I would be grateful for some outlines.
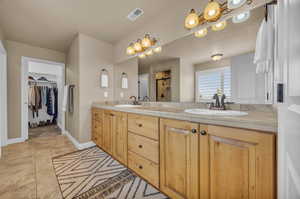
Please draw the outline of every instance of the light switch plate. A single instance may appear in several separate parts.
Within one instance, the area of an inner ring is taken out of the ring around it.
[[[104,97],[107,98],[108,98],[108,92],[106,90],[104,93]]]
[[[121,99],[122,98],[124,98],[124,93],[122,91],[120,94]]]

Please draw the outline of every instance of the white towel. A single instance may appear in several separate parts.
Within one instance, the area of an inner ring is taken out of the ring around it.
[[[63,100],[63,105],[62,109],[65,113],[67,111],[68,99],[68,95],[69,91],[68,93],[69,89],[69,85],[65,85],[64,87]]]
[[[273,64],[274,50],[274,28],[272,23],[269,19],[267,23],[265,19],[263,19],[257,35],[256,47],[254,59],[254,64],[258,65],[257,66],[256,69],[256,73],[268,73]]]

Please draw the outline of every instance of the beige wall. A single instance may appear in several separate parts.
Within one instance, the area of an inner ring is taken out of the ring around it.
[[[55,51],[47,49],[32,46],[25,44],[12,41],[6,41],[6,48],[8,55],[8,60],[7,58],[8,64],[8,137],[9,139],[13,138],[17,138],[21,137],[21,57],[23,56],[41,59],[58,62],[65,62],[65,54]]]
[[[69,48],[68,55],[67,53],[66,68],[66,84],[71,85],[75,85],[74,94],[74,109],[73,113],[66,112],[66,129],[74,138],[79,139],[79,37],[77,36],[72,42]]]
[[[230,58],[226,58],[224,59],[223,59],[219,61],[210,61],[202,63],[196,64],[194,65],[195,71],[199,71],[218,68],[229,66],[231,66],[231,63]]]
[[[127,61],[114,65],[114,84],[115,82],[114,89],[114,100],[122,101],[123,100],[129,100],[130,95],[131,96],[138,96],[138,58],[134,58]],[[124,71],[128,76],[128,89],[122,89],[121,86],[121,76]],[[123,93],[123,98],[121,97],[120,93]]]
[[[180,58],[180,101],[183,102],[191,102],[195,100],[195,73],[193,64],[188,60]]]
[[[0,40],[4,40],[4,33],[2,28],[0,26]]]
[[[112,62],[113,64],[112,53],[112,45],[105,42],[100,41],[88,36],[79,33],[79,134],[78,141],[82,143],[87,142],[91,140],[91,106],[93,102],[98,101],[109,101],[113,100],[113,87],[114,83],[113,78],[113,69]],[[104,89],[100,88],[100,73],[103,68],[107,69],[109,72],[110,80],[109,89]],[[108,98],[104,98],[104,91],[108,92]]]

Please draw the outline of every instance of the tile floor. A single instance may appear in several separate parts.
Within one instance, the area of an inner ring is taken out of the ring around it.
[[[48,126],[33,128],[29,128],[29,130],[28,135],[29,133],[29,139],[33,138],[49,136],[53,136],[60,135],[61,133],[61,132],[60,128],[56,125],[48,125]]]
[[[23,143],[13,144],[2,148],[2,157],[0,160],[0,199],[61,199],[61,194],[53,168],[52,163],[52,157],[72,152],[77,150],[66,136],[58,135],[54,135],[56,136],[40,137],[31,139]]]

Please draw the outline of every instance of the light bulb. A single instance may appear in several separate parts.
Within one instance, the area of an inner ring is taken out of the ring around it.
[[[250,15],[250,11],[246,11],[248,12],[241,13],[233,17],[232,20],[233,23],[240,23],[244,22],[249,19]]]
[[[153,49],[155,50],[152,50],[156,53],[160,53],[162,51],[162,47],[160,46]]]
[[[142,47],[147,48],[149,48],[150,47],[152,42],[151,41],[150,35],[148,34],[146,34],[144,38],[142,40]]]
[[[210,1],[212,2],[209,2],[205,8],[204,13],[204,19],[205,19],[210,22],[212,22],[216,21],[220,18],[222,13],[221,12],[221,8],[219,3],[215,1]]]
[[[147,56],[143,53],[139,55],[139,58],[143,59],[144,58]]]
[[[145,52],[147,53],[144,53],[148,56],[154,55],[153,54],[153,50],[151,49]]]
[[[208,31],[207,32],[207,28],[203,28],[205,29],[202,29],[194,33],[195,36],[199,38],[206,36]]]
[[[132,46],[132,44],[130,44],[127,49],[126,51],[128,55],[132,55],[135,54],[135,50]]]
[[[194,9],[192,9],[187,17],[186,16],[185,22],[185,26],[187,29],[191,29],[195,27],[199,24],[199,17],[196,13]]]
[[[140,38],[139,40],[136,40],[138,41],[134,43],[134,47],[133,45],[135,51],[137,52],[141,52],[143,50]]]
[[[215,31],[220,31],[224,29],[226,29],[224,28],[228,25],[227,24],[226,20],[223,21],[218,23],[212,26],[212,30]]]
[[[247,1],[248,0],[228,0],[227,5],[228,9],[235,9],[243,6]]]

